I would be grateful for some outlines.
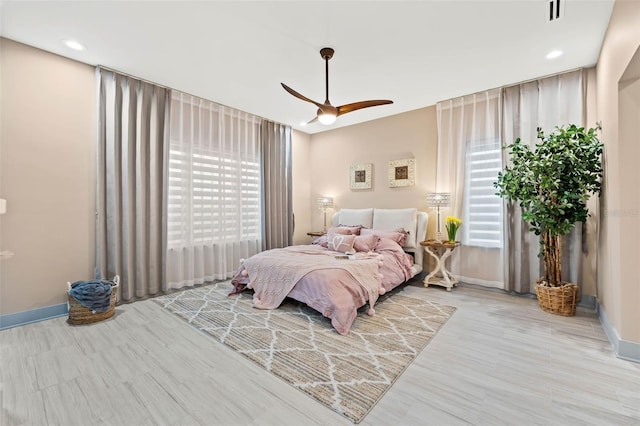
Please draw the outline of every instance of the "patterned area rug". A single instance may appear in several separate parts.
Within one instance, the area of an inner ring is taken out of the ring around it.
[[[343,336],[337,333],[327,318],[303,304],[288,299],[276,310],[260,310],[252,308],[252,295],[249,291],[236,296],[227,296],[233,286],[227,281],[158,297],[153,300],[185,320],[307,394],[356,423],[361,421],[454,312],[456,308],[391,293],[380,298],[375,307],[375,316],[359,313],[348,336]]]

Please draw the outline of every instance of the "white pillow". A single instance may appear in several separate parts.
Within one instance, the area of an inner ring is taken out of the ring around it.
[[[409,232],[404,247],[407,248],[417,248],[417,244],[418,242],[416,237],[417,229],[417,208],[407,208],[405,209],[375,209],[373,217],[373,229],[390,229],[403,228]]]
[[[336,225],[341,224],[339,225],[354,226],[361,225],[367,228],[371,228],[373,224],[373,208],[366,209],[341,209],[339,212]],[[337,219],[334,217],[334,223]]]

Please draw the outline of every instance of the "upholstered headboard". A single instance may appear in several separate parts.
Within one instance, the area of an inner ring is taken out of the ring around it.
[[[413,254],[415,263],[416,274],[421,272],[423,267],[423,250],[419,243],[425,239],[428,219],[428,214],[425,212],[419,212],[416,208],[396,209],[385,209],[370,208],[366,209],[343,209],[336,212],[331,219],[334,226],[341,225],[361,225],[367,228],[374,229],[392,229],[403,228],[408,231],[409,235],[404,246],[404,250]]]

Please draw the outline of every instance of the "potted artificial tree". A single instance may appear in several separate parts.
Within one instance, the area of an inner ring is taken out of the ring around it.
[[[601,155],[604,147],[597,138],[596,130],[570,125],[565,128],[558,127],[548,136],[538,127],[538,142],[533,150],[519,138],[507,147],[511,163],[500,173],[494,185],[499,191],[497,195],[518,203],[522,209],[522,217],[529,225],[529,229],[540,237],[540,255],[544,263],[544,275],[536,283],[536,294],[541,307],[544,311],[567,316],[574,315],[578,291],[578,285],[562,281],[562,236],[570,233],[577,221],[585,222],[589,214],[586,204],[591,194],[600,192],[602,173]]]

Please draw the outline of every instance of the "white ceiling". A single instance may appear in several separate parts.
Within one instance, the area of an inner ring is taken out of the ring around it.
[[[547,22],[548,0],[490,1],[477,0],[459,1],[236,1],[6,1],[2,2],[1,33],[5,37],[93,65],[101,65],[208,99],[313,133],[425,107],[450,98],[596,63],[613,6],[613,0],[565,0],[564,17],[554,22]],[[394,104],[365,109],[342,116],[330,128],[318,123],[304,127],[299,124],[315,117],[316,107],[288,95],[279,84],[283,82],[304,95],[319,102],[324,102],[324,63],[318,51],[326,45],[337,50],[330,64],[330,99],[333,106],[369,99],[392,99]],[[71,38],[83,43],[88,49],[77,53],[63,45],[62,40]],[[545,54],[558,48],[565,53],[555,60],[545,59]]]

